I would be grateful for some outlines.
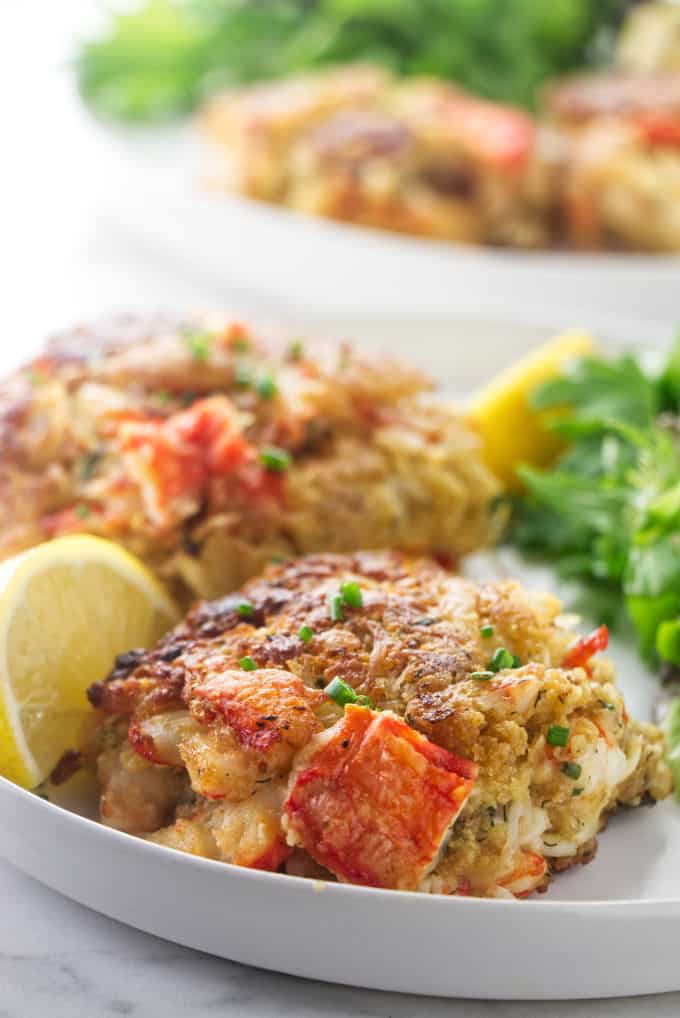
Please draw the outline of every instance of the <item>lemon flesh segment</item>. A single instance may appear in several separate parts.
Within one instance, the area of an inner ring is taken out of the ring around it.
[[[594,354],[595,344],[591,335],[578,331],[570,331],[562,334],[528,354],[496,377],[475,396],[470,408],[470,417],[482,438],[484,459],[487,465],[509,490],[518,490],[521,486],[514,470],[521,462],[541,467],[550,462],[562,447],[560,439],[545,428],[546,415],[533,410],[530,405],[531,395],[540,384],[560,374],[571,359]]]
[[[0,565],[0,774],[25,787],[34,787],[48,775],[65,750],[76,747],[87,710],[86,687],[108,674],[116,655],[131,648],[150,646],[178,620],[177,608],[144,565],[120,547],[102,539],[76,535],[47,542]]]

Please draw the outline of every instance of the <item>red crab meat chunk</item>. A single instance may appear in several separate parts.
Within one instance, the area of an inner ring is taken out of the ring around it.
[[[315,860],[343,881],[386,888],[415,889],[436,863],[442,845],[472,789],[477,771],[476,765],[430,742],[390,712],[377,713],[357,706],[348,706],[342,719],[328,731],[315,737],[304,752],[291,780],[284,809],[289,843],[301,845]]]
[[[324,693],[306,686],[298,676],[285,670],[264,668],[251,671],[236,669],[210,676],[192,688],[190,695],[190,709],[200,722],[219,726],[221,722],[228,727],[241,748],[266,762],[271,771],[282,773],[288,769],[295,753],[302,748],[321,727],[313,709],[325,700]]]
[[[224,477],[254,460],[254,452],[241,433],[234,406],[226,396],[214,396],[196,402],[191,407],[164,420],[152,419],[121,422],[119,433],[119,441],[131,474],[140,487],[146,511],[153,522],[159,525],[166,525],[182,517],[184,508],[182,500],[198,498],[211,478]]]

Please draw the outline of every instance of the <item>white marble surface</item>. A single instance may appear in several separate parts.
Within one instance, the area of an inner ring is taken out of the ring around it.
[[[493,1018],[675,1018],[680,1012],[680,994],[611,1001],[552,1002],[543,1004],[455,1001],[375,992],[321,984],[249,968],[194,952],[125,927],[78,906],[0,862],[0,900],[3,912],[0,927],[0,1018],[105,1018],[123,1015],[145,1018],[179,1015],[201,1018],[217,1015],[230,1018],[344,1018],[348,1016],[384,1018]],[[107,873],[101,879],[115,880],[115,874]]]
[[[0,194],[3,248],[6,256],[0,359],[19,356],[38,343],[46,331],[78,318],[108,310],[228,302],[263,305],[262,297],[212,290],[183,266],[155,264],[98,217],[99,199],[107,185],[107,169],[92,128],[75,101],[63,64],[73,32],[90,16],[93,4],[72,0],[51,3],[28,0],[4,0],[0,7],[0,37],[4,42],[1,72],[9,85],[0,89],[4,136],[15,159],[3,159]],[[448,1001],[392,995],[319,984],[267,973],[211,958],[129,929],[72,903],[0,862],[0,1018],[63,1018],[132,1015],[145,1018],[173,1015],[311,1018],[315,1016],[462,1016],[473,1018],[501,1015],[511,1018],[635,1018],[680,1014],[680,994],[616,1001],[542,1004]],[[116,881],[115,873],[102,873],[102,880]]]

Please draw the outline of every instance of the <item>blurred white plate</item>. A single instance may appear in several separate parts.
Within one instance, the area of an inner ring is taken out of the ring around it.
[[[437,897],[313,882],[275,874],[258,873],[181,854],[108,829],[88,819],[87,802],[51,804],[0,779],[0,854],[27,873],[73,899],[125,923],[179,943],[245,963],[312,978],[382,989],[460,997],[538,999],[631,995],[680,989],[677,934],[680,927],[680,807],[670,800],[654,808],[625,812],[614,818],[602,836],[596,860],[556,878],[547,894],[524,902]],[[537,341],[537,330],[451,323],[445,331],[457,341],[443,344],[440,330],[386,323],[372,332],[401,351],[409,350],[449,388],[463,393],[484,380],[491,365],[503,363]],[[633,648],[614,639],[611,651],[632,713],[648,718],[658,683],[642,666]],[[546,570],[529,570],[504,553],[478,557],[467,566],[474,575],[517,572],[528,585],[541,586],[554,582]]]
[[[108,131],[100,134],[105,159],[118,166],[118,184],[102,195],[112,220],[133,234],[156,256],[171,261],[188,273],[198,272],[215,285],[236,285],[268,296],[298,312],[435,317],[450,314],[510,318],[522,322],[567,324],[576,315],[599,328],[631,316],[670,325],[677,322],[680,287],[680,256],[498,251],[440,243],[315,218],[254,201],[207,192],[201,185],[206,154],[189,131]]]

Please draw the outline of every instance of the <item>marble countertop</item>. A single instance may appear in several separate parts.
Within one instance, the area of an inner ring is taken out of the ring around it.
[[[3,906],[0,927],[0,1018],[59,1018],[132,1016],[136,1018],[160,1018],[181,1014],[187,1018],[247,1016],[251,1018],[414,1018],[421,1015],[436,1018],[624,1018],[675,1018],[680,1012],[680,993],[612,1001],[524,1003],[456,1001],[384,993],[323,984],[257,970],[204,955],[128,928],[75,904],[0,861],[0,900]]]

